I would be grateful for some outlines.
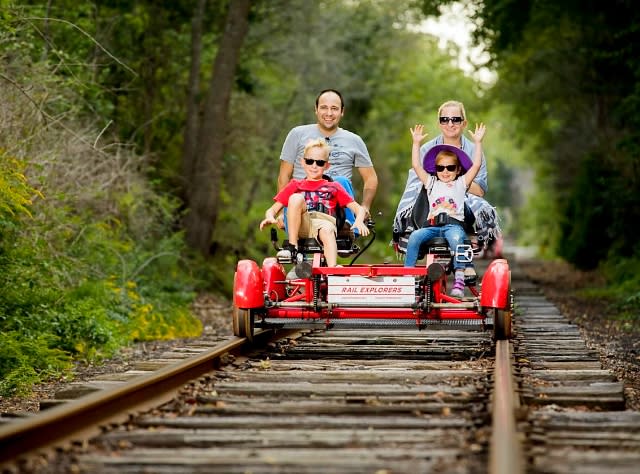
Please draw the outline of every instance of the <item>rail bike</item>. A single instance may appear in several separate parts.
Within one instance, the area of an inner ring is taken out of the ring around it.
[[[233,334],[253,341],[255,329],[354,328],[389,328],[412,327],[421,330],[452,327],[481,330],[492,330],[494,340],[511,338],[511,319],[514,305],[508,261],[503,258],[492,259],[482,277],[465,281],[468,296],[460,298],[450,296],[447,292],[455,252],[461,252],[469,258],[473,258],[471,245],[452,250],[443,238],[432,239],[421,246],[421,259],[416,267],[405,267],[400,264],[356,264],[357,259],[371,244],[376,236],[374,223],[369,219],[370,239],[361,248],[349,228],[342,228],[337,237],[338,255],[344,258],[352,257],[351,262],[343,266],[327,267],[320,245],[316,239],[300,239],[296,261],[277,256],[288,242],[279,243],[276,229],[271,228],[271,239],[276,255],[266,257],[260,266],[256,261],[246,259],[238,261],[234,277],[233,302]],[[285,267],[288,263],[293,267],[288,272]]]

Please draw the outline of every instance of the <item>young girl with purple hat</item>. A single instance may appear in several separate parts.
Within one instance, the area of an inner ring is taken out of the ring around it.
[[[426,136],[423,125],[419,124],[410,129],[412,137],[412,167],[428,192],[430,209],[428,218],[429,226],[413,231],[408,240],[405,262],[405,266],[416,266],[421,244],[435,237],[444,237],[455,252],[454,264],[455,276],[451,296],[462,297],[464,293],[464,273],[465,263],[456,250],[466,240],[466,233],[464,229],[464,205],[466,193],[482,164],[482,142],[486,129],[485,125],[481,123],[476,125],[474,132],[469,131],[475,145],[472,159],[460,148],[444,144],[434,146],[426,154],[422,163],[420,159],[420,144]]]

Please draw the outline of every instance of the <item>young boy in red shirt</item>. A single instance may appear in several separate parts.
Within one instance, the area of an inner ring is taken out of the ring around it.
[[[327,266],[332,267],[337,265],[336,220],[336,206],[346,207],[352,210],[356,218],[350,229],[358,230],[361,236],[367,236],[370,232],[364,221],[367,212],[344,189],[339,183],[324,179],[323,174],[330,167],[329,158],[330,149],[325,140],[315,139],[307,142],[301,162],[306,175],[305,179],[290,181],[274,198],[275,203],[265,212],[265,218],[260,224],[261,231],[267,225],[277,223],[276,216],[286,205],[287,209],[288,230],[291,258],[295,259],[299,237],[314,237],[323,245]]]

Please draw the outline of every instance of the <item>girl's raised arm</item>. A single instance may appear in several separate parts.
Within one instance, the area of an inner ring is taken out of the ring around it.
[[[412,128],[409,129],[412,136],[412,167],[423,184],[427,185],[430,175],[424,170],[423,165],[420,159],[420,147],[422,140],[428,135],[424,132],[424,128],[422,124],[417,124]]]

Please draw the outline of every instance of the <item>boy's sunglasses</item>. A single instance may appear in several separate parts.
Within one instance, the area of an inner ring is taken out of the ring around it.
[[[436,165],[436,170],[439,172],[443,172],[446,168],[446,170],[451,172],[456,171],[456,170],[458,167],[458,165],[453,164],[451,165]]]
[[[314,161],[319,167],[324,167],[327,161],[325,160],[316,160],[312,159],[304,158],[305,163],[310,166],[313,165]]]
[[[459,116],[448,117],[444,116],[440,116],[439,119],[439,123],[442,124],[447,124],[449,121],[454,124],[458,124],[462,123],[463,119],[463,117]]]

